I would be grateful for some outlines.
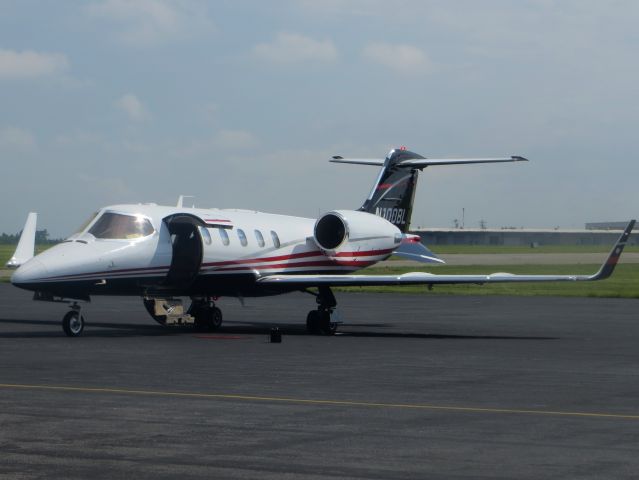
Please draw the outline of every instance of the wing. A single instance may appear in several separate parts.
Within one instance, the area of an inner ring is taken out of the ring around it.
[[[609,277],[613,272],[636,221],[631,220],[597,273],[590,275],[520,275],[505,273],[496,273],[485,275],[440,275],[422,272],[413,272],[400,275],[270,275],[257,278],[258,283],[305,287],[324,286],[365,286],[406,285],[465,284],[479,284],[517,282],[590,281],[602,280]]]

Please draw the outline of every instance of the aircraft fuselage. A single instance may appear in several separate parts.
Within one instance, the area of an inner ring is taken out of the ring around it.
[[[376,224],[385,223],[383,230],[375,235],[351,237],[333,251],[320,248],[314,238],[315,219],[263,213],[255,211],[167,207],[151,205],[117,205],[101,209],[83,230],[28,261],[13,274],[12,281],[18,287],[66,298],[86,298],[92,295],[258,296],[282,293],[296,288],[274,286],[257,288],[255,281],[260,275],[283,274],[323,274],[352,272],[387,258],[398,244],[401,236],[397,228],[379,217],[359,212],[352,213],[374,218]]]

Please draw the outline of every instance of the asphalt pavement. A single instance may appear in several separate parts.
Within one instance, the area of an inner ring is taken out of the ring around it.
[[[259,478],[263,479],[514,478],[636,478],[639,467],[639,325],[637,300],[440,296],[429,292],[422,295],[338,294],[342,327],[335,337],[306,335],[303,318],[314,303],[312,296],[301,294],[248,300],[243,308],[236,299],[220,300],[226,323],[217,333],[165,328],[152,321],[137,298],[97,298],[83,309],[88,322],[82,338],[65,338],[59,323],[68,306],[31,301],[29,293],[0,284],[0,478]],[[282,333],[282,343],[269,343],[269,332],[276,325]]]

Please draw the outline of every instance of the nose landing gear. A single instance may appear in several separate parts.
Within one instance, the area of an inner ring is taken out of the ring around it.
[[[83,331],[85,322],[84,317],[81,313],[81,306],[74,302],[71,306],[71,311],[67,312],[64,316],[62,322],[63,330],[67,336],[72,337],[77,337],[81,335]]]

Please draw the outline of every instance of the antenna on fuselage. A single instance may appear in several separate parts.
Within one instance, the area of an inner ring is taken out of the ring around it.
[[[183,200],[186,198],[195,198],[195,196],[189,195],[180,195],[178,199],[176,207],[181,208],[183,208]],[[192,208],[195,208],[195,206],[193,203]]]

